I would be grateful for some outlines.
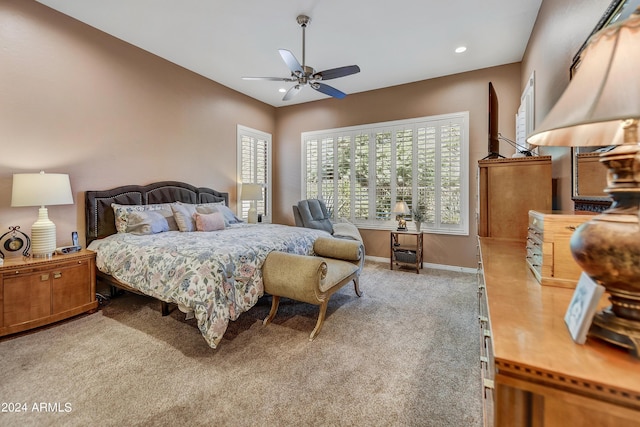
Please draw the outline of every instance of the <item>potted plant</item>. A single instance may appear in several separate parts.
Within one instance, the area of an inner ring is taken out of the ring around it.
[[[424,208],[422,205],[418,205],[413,211],[413,217],[415,224],[417,233],[418,232],[420,232],[421,224],[426,218],[426,213]]]

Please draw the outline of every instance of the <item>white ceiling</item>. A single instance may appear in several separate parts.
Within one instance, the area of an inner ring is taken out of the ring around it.
[[[306,30],[306,63],[318,71],[353,64],[360,65],[361,73],[329,81],[330,85],[348,94],[366,91],[478,69],[521,61],[542,0],[217,0],[37,0],[41,3],[192,71],[270,105],[282,106],[328,98],[306,86],[292,101],[283,102],[279,87],[289,88],[293,83],[241,80],[243,76],[288,77],[290,73],[278,53],[279,48],[289,49],[302,63],[302,31],[295,18],[300,14],[307,14],[312,19]],[[467,47],[466,53],[456,54],[453,50],[462,45]]]

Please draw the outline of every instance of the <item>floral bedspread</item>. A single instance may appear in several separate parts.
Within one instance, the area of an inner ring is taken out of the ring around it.
[[[181,310],[193,311],[200,330],[209,345],[215,349],[226,330],[229,320],[236,320],[240,314],[254,306],[263,293],[261,267],[269,252],[276,250],[305,255],[313,253],[313,244],[317,237],[330,235],[325,231],[273,224],[234,224],[223,230],[210,232],[186,232],[172,231],[149,235],[138,235],[120,233],[92,242],[88,248],[97,252],[97,269],[146,294],[166,302],[178,304]]]

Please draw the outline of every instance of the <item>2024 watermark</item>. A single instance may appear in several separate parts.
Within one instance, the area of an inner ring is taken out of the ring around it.
[[[0,402],[0,413],[68,413],[72,412],[73,408],[72,404],[68,402],[33,402],[29,403],[25,402]]]

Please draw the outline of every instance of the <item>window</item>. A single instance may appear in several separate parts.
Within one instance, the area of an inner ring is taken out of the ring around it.
[[[242,183],[254,183],[263,185],[263,199],[256,202],[257,213],[262,215],[263,222],[271,222],[272,212],[271,193],[271,135],[266,133],[243,126],[237,125],[237,167],[238,175],[237,180],[238,184],[237,191],[238,198],[237,209],[237,215],[246,221],[251,202],[247,201],[241,200],[241,194]]]
[[[468,112],[343,128],[302,133],[302,199],[317,198],[323,199],[335,219],[343,217],[364,228],[392,229],[396,227],[395,215],[391,212],[397,200],[404,200],[412,210],[419,206],[426,212],[425,230],[434,233],[469,235],[468,197]]]

